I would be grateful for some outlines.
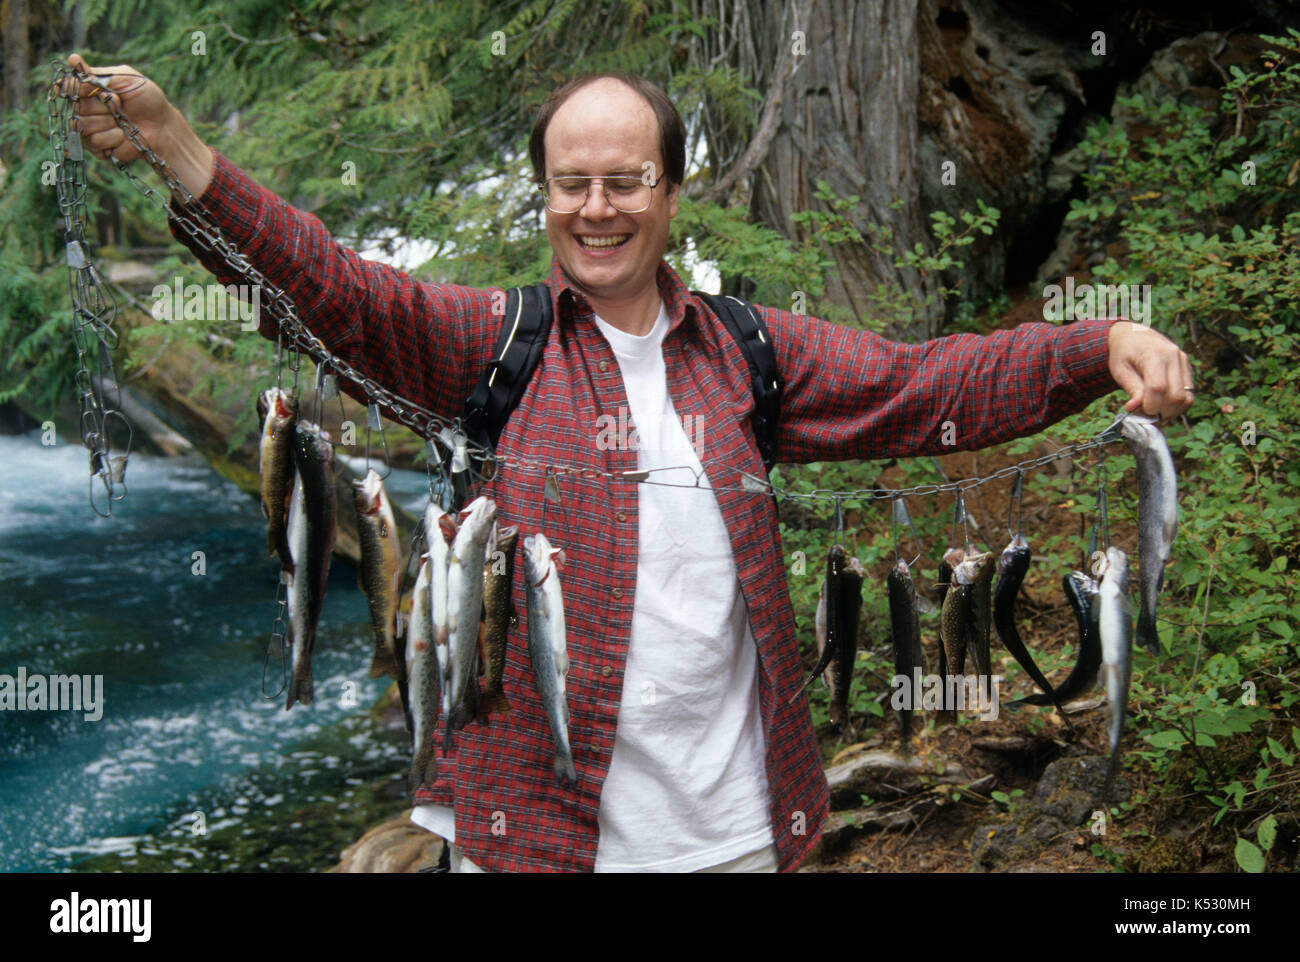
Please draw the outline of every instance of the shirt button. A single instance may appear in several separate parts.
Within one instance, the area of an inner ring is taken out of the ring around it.
[[[610,677],[612,675],[613,671],[612,667],[607,665],[602,668],[601,671],[602,676],[606,678]]]
[[[598,364],[598,370],[602,372],[607,371],[608,367],[608,362],[602,359]]]
[[[621,522],[626,521],[626,512],[621,510],[616,513],[617,520]]]
[[[611,591],[611,596],[615,599],[621,599],[623,593],[620,587],[614,587]]]

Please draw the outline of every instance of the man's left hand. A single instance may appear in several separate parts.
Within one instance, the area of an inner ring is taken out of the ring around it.
[[[1194,386],[1191,367],[1186,354],[1168,338],[1149,327],[1128,321],[1116,321],[1108,332],[1108,359],[1110,372],[1116,383],[1131,396],[1124,409],[1129,412],[1140,410],[1146,414],[1167,419],[1175,417],[1189,408],[1193,400]]]

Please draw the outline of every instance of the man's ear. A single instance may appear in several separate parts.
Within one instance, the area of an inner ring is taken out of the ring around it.
[[[678,196],[680,185],[674,183],[667,195],[668,205],[668,209],[670,220],[678,214]]]

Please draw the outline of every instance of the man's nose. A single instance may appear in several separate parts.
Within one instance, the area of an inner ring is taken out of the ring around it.
[[[609,202],[603,181],[599,180],[592,180],[589,184],[586,197],[578,213],[586,220],[601,220],[617,215],[617,211]]]

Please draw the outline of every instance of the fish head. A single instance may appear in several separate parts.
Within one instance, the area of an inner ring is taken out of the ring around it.
[[[383,485],[382,480],[376,471],[371,467],[362,480],[354,480],[352,484],[354,491],[354,502],[359,515],[375,515],[381,512],[383,497]]]
[[[486,543],[496,518],[496,505],[493,500],[485,496],[480,496],[460,512],[459,523],[459,529],[469,529],[472,540]]]
[[[557,571],[562,570],[565,560],[563,550],[554,547],[544,535],[540,533],[524,538],[525,572],[529,583],[539,587],[546,579],[554,566]]]
[[[966,559],[965,550],[954,547],[947,550],[942,559],[944,564],[947,564],[950,569],[955,570]]]

